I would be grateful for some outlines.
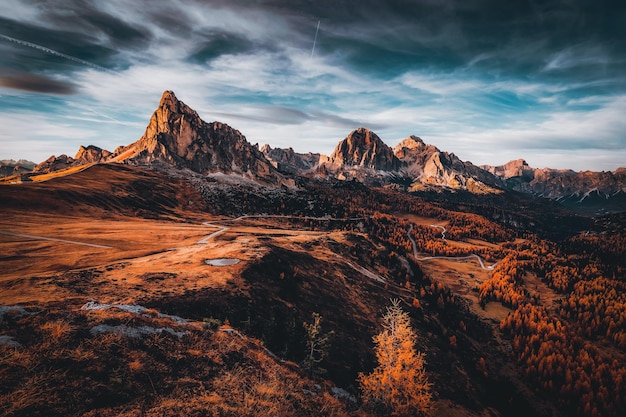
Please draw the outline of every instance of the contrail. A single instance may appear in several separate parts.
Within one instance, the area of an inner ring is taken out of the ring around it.
[[[316,42],[320,25],[321,20],[318,20],[317,28],[316,31],[313,45],[311,55],[311,59],[312,59],[314,52],[316,44]]]
[[[68,55],[54,50],[40,45],[10,37],[2,34],[0,34],[0,38],[1,38],[19,45],[28,47],[42,51],[49,54],[64,58],[71,61],[90,67],[94,69],[106,72],[115,73],[108,69],[90,62]]]

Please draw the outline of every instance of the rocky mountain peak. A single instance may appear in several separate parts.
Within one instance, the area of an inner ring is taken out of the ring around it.
[[[270,145],[266,144],[259,149],[271,163],[274,167],[283,172],[294,174],[304,171],[310,170],[316,167],[320,160],[320,154],[316,153],[310,153],[303,154],[295,152],[291,147],[285,149],[281,148],[271,148]]]
[[[108,151],[93,145],[86,146],[88,147],[80,146],[80,147],[74,158],[77,162],[81,164],[90,163],[97,163],[110,156],[112,154]]]
[[[393,171],[398,169],[402,164],[394,154],[392,149],[383,142],[375,133],[368,129],[364,128],[358,128],[350,133],[346,138],[339,143],[331,155],[329,159],[330,164],[334,166],[348,166],[369,168],[384,171]]]
[[[177,139],[177,154],[183,157],[184,150],[192,141],[193,131],[201,127],[202,121],[196,111],[195,111],[179,100],[172,91],[167,90],[163,94],[157,108],[153,114],[147,127],[143,138],[149,138],[154,137],[160,134],[170,135]]]
[[[220,172],[228,174],[233,173],[275,184],[282,183],[283,179],[257,147],[250,144],[242,133],[226,124],[218,122],[208,123],[203,121],[197,112],[178,99],[173,92],[168,90],[164,92],[157,108],[153,114],[143,136],[136,142],[124,148],[117,150],[112,159],[116,161],[126,161],[137,164],[163,164],[177,168],[184,168],[202,174]]]
[[[422,139],[414,135],[412,135],[403,140],[394,148],[394,153],[397,148],[399,150],[404,148],[407,149],[418,149],[427,146],[423,141]]]
[[[516,160],[512,160],[503,165],[499,166],[490,166],[486,165],[480,167],[483,169],[501,178],[506,179],[517,177],[522,177],[527,179],[532,180],[534,173],[534,169],[529,166],[527,162],[523,159],[518,159]]]

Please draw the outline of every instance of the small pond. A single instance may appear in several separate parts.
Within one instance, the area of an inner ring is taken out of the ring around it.
[[[239,263],[240,263],[240,259],[232,258],[218,258],[216,259],[206,259],[204,262],[209,265],[214,266],[228,266],[235,265]]]

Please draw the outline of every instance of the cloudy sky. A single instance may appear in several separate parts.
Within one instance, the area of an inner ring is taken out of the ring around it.
[[[223,121],[243,132],[250,142],[329,154],[340,139],[359,126],[371,128],[391,147],[411,134],[476,164],[502,164],[512,159],[525,158],[531,166],[591,170],[611,170],[626,165],[626,2],[619,0],[389,0],[294,0],[288,1],[266,0],[1,0],[0,5],[0,158],[24,158],[39,162],[54,154],[74,155],[80,145],[92,144],[111,150],[139,139],[164,90],[170,89],[206,121]]]

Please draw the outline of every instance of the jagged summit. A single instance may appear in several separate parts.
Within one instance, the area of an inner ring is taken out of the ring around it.
[[[295,184],[292,175],[362,181],[367,184],[376,185],[400,184],[412,191],[441,187],[466,190],[478,193],[492,193],[507,189],[564,201],[568,199],[578,204],[593,197],[599,200],[598,207],[607,206],[607,201],[621,199],[616,210],[623,210],[626,191],[626,169],[620,168],[613,172],[576,172],[569,170],[539,169],[531,168],[524,159],[517,159],[500,166],[475,166],[470,162],[461,160],[453,153],[444,152],[413,135],[406,138],[392,149],[374,132],[363,127],[354,130],[339,142],[330,156],[313,153],[299,154],[291,148],[283,149],[264,146],[261,150],[248,142],[241,132],[223,123],[203,121],[197,112],[176,97],[173,91],[165,90],[141,138],[128,146],[120,146],[112,153],[96,146],[81,146],[73,158],[67,155],[53,156],[33,168],[31,173],[29,168],[6,163],[0,166],[0,176],[20,174],[25,179],[54,171],[76,172],[70,168],[89,164],[116,162],[167,169],[189,170],[205,176],[216,173],[232,174],[268,184]]]
[[[394,154],[395,152],[397,156],[396,148],[397,150],[406,149],[418,149],[427,146],[421,138],[414,135],[411,135],[405,139],[400,142],[394,149]]]
[[[81,146],[75,156],[74,159],[83,163],[95,163],[101,160],[110,156],[112,152],[105,150],[93,145],[86,146],[88,147]]]
[[[290,147],[286,149],[278,148],[273,148],[268,144],[264,144],[260,150],[272,164],[276,168],[280,171],[292,174],[297,174],[301,172],[310,170],[314,168],[318,165],[320,158],[320,154],[316,153],[310,153],[303,154],[297,153]]]
[[[381,140],[375,133],[368,129],[364,128],[359,128],[349,133],[350,134],[339,143],[329,158],[329,164],[333,167],[358,167],[369,168],[381,171],[393,171],[399,169],[402,164],[394,154],[392,149]]]
[[[620,168],[612,172],[595,172],[589,171],[577,172],[570,170],[543,168],[539,169],[530,167],[524,159],[516,159],[499,166],[490,166],[486,165],[481,167],[504,180],[508,188],[520,192],[537,195],[558,200],[564,204],[568,203],[572,208],[585,204],[594,209],[598,207],[609,207],[615,202],[616,211],[622,211],[624,206],[622,201],[626,200],[626,169]]]
[[[258,148],[249,143],[240,131],[220,122],[207,123],[201,119],[197,112],[178,99],[172,91],[168,90],[163,93],[157,108],[153,114],[143,136],[136,142],[124,148],[117,150],[113,160],[143,165],[164,164],[181,169],[188,169],[201,174],[208,174],[217,172],[240,174],[252,179],[257,179],[276,184],[281,182],[280,175]]]
[[[485,165],[480,167],[493,174],[506,180],[507,179],[515,177],[523,177],[529,180],[532,180],[534,176],[534,170],[528,164],[524,159],[519,159],[515,160],[512,160],[503,165],[499,166],[493,166]]]

